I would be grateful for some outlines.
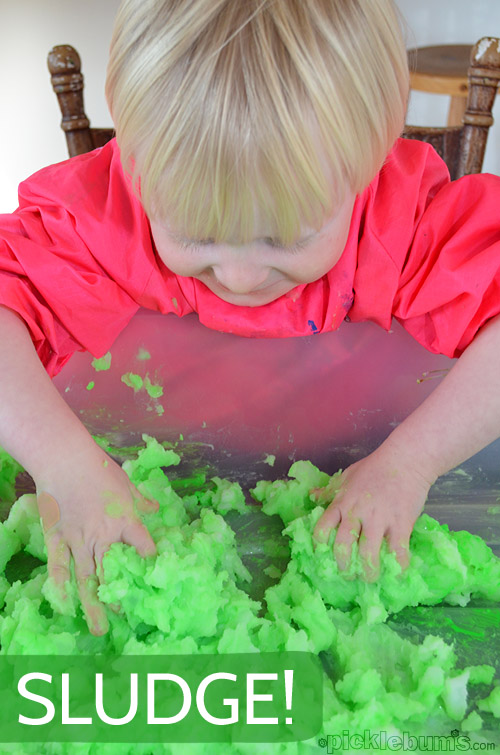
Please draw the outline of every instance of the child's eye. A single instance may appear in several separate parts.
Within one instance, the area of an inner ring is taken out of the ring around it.
[[[214,243],[215,240],[213,239],[195,240],[179,239],[179,242],[182,248],[185,249],[197,250],[203,246],[208,246]]]
[[[277,239],[271,237],[267,237],[261,240],[273,249],[275,249],[290,253],[295,253],[301,250],[307,245],[307,241],[299,241],[290,247],[283,244]],[[210,239],[190,240],[182,238],[178,238],[178,242],[183,249],[198,250],[202,247],[209,246],[215,243],[215,239],[209,238]]]
[[[283,245],[279,240],[274,238],[266,237],[264,240],[266,244],[272,247],[272,248],[281,250],[285,252],[294,253],[299,251],[305,247],[307,243],[306,241],[297,241],[294,245],[290,246]]]

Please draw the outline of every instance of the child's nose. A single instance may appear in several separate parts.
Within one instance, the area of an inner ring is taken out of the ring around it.
[[[213,268],[213,273],[219,284],[235,294],[247,294],[265,286],[266,280],[268,276],[268,269],[259,267],[253,267],[237,264],[220,266],[216,265]]]

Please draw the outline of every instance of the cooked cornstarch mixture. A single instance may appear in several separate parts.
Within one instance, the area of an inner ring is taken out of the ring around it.
[[[0,528],[0,654],[116,655],[307,651],[321,656],[324,672],[322,732],[307,742],[275,744],[121,744],[24,744],[21,752],[32,753],[250,753],[320,753],[320,737],[344,731],[433,732],[448,734],[455,728],[475,742],[489,741],[481,732],[500,728],[500,673],[492,664],[463,665],[455,646],[432,632],[412,640],[402,636],[389,624],[407,606],[466,606],[472,598],[492,602],[482,609],[494,622],[500,600],[500,561],[482,539],[465,531],[453,532],[424,513],[418,518],[410,540],[411,564],[403,573],[393,553],[382,545],[380,578],[371,584],[364,581],[356,544],[348,572],[339,572],[332,552],[335,530],[328,544],[313,543],[312,532],[324,509],[308,495],[311,489],[326,486],[332,478],[307,461],[294,462],[285,480],[259,481],[250,493],[255,502],[249,505],[239,484],[216,477],[206,480],[200,475],[197,488],[183,484],[176,469],[182,459],[174,449],[146,435],[134,459],[123,462],[124,471],[143,494],[160,502],[159,512],[142,517],[157,546],[158,556],[143,559],[132,547],[115,542],[105,556],[99,596],[104,604],[120,605],[119,612],[108,610],[110,631],[100,638],[88,633],[74,582],[67,583],[66,598],[59,597],[47,575],[45,546],[34,495],[26,494],[15,500]],[[259,600],[250,596],[253,577],[247,566],[231,522],[257,514],[263,519],[281,517],[284,536],[265,540],[266,573],[269,585]],[[3,452],[0,457],[0,499],[5,502],[15,499],[15,480],[21,468]],[[25,557],[31,564],[21,577],[15,565]],[[0,744],[0,752],[20,753],[19,745]]]

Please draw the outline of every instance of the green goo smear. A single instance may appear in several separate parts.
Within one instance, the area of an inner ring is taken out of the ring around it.
[[[149,351],[142,347],[140,347],[136,356],[137,361],[146,361],[151,359],[151,355]]]
[[[153,385],[148,375],[144,380],[144,387],[150,397],[155,398],[160,398],[163,394],[163,389],[161,385]]]
[[[112,356],[110,352],[108,352],[102,357],[97,359],[93,359],[91,363],[96,372],[102,371],[106,371],[110,369],[111,365]]]
[[[0,503],[4,506],[13,502],[16,498],[15,487],[15,482],[17,477],[22,471],[22,467],[8,454],[4,450],[0,448]]]
[[[123,374],[120,380],[128,386],[132,388],[136,394],[140,390],[144,389],[151,398],[157,399],[163,395],[163,387],[160,385],[152,383],[148,373],[143,379],[140,375],[130,372]],[[161,405],[157,404],[155,408],[158,414],[162,415],[164,410]]]
[[[361,580],[362,567],[355,543],[347,577],[339,571],[332,553],[335,531],[325,545],[313,542],[312,531],[324,509],[309,497],[309,490],[328,485],[332,492],[339,483],[339,474],[330,477],[305,460],[292,464],[287,480],[260,481],[250,493],[263,507],[248,506],[240,485],[221,478],[188,477],[186,488],[199,483],[197,490],[181,497],[182,481],[169,481],[168,466],[182,464],[179,454],[145,435],[145,446],[122,466],[144,497],[159,500],[159,510],[142,518],[156,544],[158,556],[142,559],[132,547],[115,542],[103,559],[103,582],[97,591],[101,601],[120,610],[107,610],[110,630],[99,638],[88,633],[73,578],[66,586],[64,598],[57,596],[47,575],[45,547],[33,495],[19,497],[0,529],[0,654],[100,655],[211,654],[305,651],[319,655],[324,669],[322,733],[308,741],[269,746],[265,744],[158,744],[155,753],[224,754],[285,753],[318,755],[320,738],[348,731],[352,734],[376,733],[449,736],[452,730],[467,732],[471,742],[490,742],[500,714],[500,682],[498,669],[484,661],[463,665],[457,641],[478,642],[492,638],[500,599],[500,561],[480,538],[465,532],[453,532],[425,514],[417,519],[410,541],[410,566],[403,573],[393,553],[383,544],[379,579],[371,584]],[[397,630],[397,619],[408,611],[462,608],[472,600],[488,601],[489,623],[464,627],[457,618],[443,624],[452,637],[447,643],[422,621],[410,637]],[[146,744],[23,744],[23,753],[115,754],[152,753]],[[281,563],[263,567],[272,583],[258,599],[249,598],[253,565],[271,554]],[[244,516],[247,523],[258,520],[253,537],[239,543],[229,522]],[[29,575],[17,580],[15,561],[31,554]],[[13,476],[17,470],[6,460],[3,489],[12,495]],[[266,536],[266,523],[276,523],[279,516],[283,523],[284,536]],[[0,752],[20,752],[15,746],[1,745]]]
[[[126,385],[134,390],[134,392],[138,392],[143,386],[143,381],[142,377],[138,375],[131,372],[128,372],[121,376],[121,381]]]

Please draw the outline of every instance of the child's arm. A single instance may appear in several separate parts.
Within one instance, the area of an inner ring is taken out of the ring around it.
[[[35,481],[39,508],[47,546],[49,575],[61,586],[70,576],[70,558],[74,559],[80,597],[90,630],[95,634],[105,633],[108,627],[105,609],[97,600],[96,565],[112,542],[122,541],[134,546],[142,556],[156,553],[154,544],[136,511],[156,508],[157,504],[145,500],[131,483],[122,469],[99,448],[85,428],[62,399],[39,360],[24,322],[13,312],[0,306],[0,328],[2,347],[0,378],[0,444],[28,471]]]
[[[376,578],[379,562],[379,551],[384,535],[404,568],[408,563],[408,545],[413,526],[423,507],[430,487],[438,477],[463,462],[500,436],[500,315],[486,324],[437,388],[407,419],[398,426],[377,450],[344,471],[342,489],[316,525],[317,538],[322,540],[330,529],[339,525],[333,552],[341,569],[346,565],[352,544],[362,530],[359,547],[368,579]],[[327,487],[319,498],[329,501]]]

